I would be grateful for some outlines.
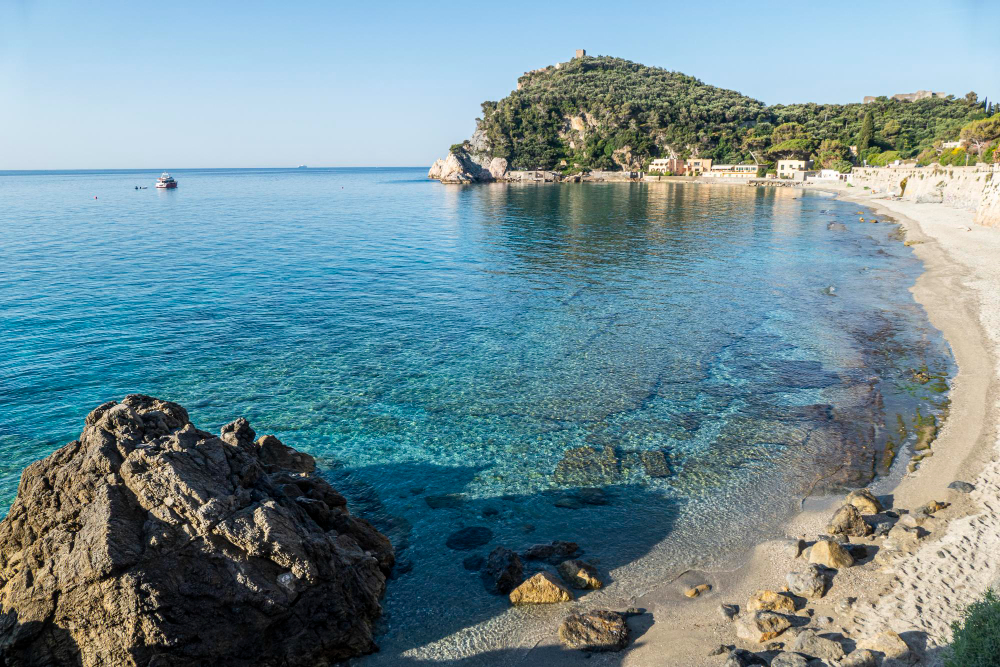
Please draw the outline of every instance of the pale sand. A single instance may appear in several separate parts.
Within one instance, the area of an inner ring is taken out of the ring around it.
[[[915,552],[885,566],[869,561],[839,572],[824,599],[809,602],[813,617],[800,610],[801,621],[822,632],[840,633],[849,651],[855,642],[889,629],[899,632],[920,657],[920,664],[941,664],[940,646],[950,641],[950,624],[1000,576],[1000,464],[995,460],[1000,446],[1000,353],[1000,229],[973,225],[973,213],[940,205],[882,200],[857,189],[823,188],[891,217],[907,229],[906,237],[926,266],[912,291],[951,346],[960,370],[951,385],[951,412],[932,447],[935,454],[893,488],[883,481],[871,486],[897,509],[914,509],[933,499],[953,503],[937,514],[929,535]],[[755,546],[745,565],[734,571],[693,573],[620,605],[642,608],[647,613],[631,622],[638,635],[625,654],[596,655],[589,659],[577,651],[559,651],[556,637],[544,637],[518,664],[571,664],[684,667],[723,665],[726,655],[707,655],[718,645],[732,645],[760,652],[765,647],[735,638],[735,625],[721,616],[719,603],[737,603],[742,610],[750,594],[759,589],[782,590],[785,573],[806,568],[804,560],[792,558],[786,541],[773,541]],[[843,498],[808,498],[803,511],[785,526],[788,538],[815,539]],[[710,582],[714,590],[692,601],[683,597],[682,590],[694,580]],[[977,485],[973,494],[961,494],[946,487],[957,479]],[[884,539],[853,539],[880,548]],[[849,609],[842,605],[849,598],[857,598]],[[819,627],[822,618],[833,619],[830,625]]]

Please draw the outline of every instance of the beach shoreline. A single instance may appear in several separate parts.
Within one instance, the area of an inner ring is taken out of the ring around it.
[[[933,500],[951,503],[927,524],[930,534],[915,548],[892,559],[873,558],[838,573],[823,599],[807,601],[809,628],[842,639],[845,649],[888,630],[899,633],[924,665],[942,664],[942,648],[950,639],[949,627],[967,605],[980,597],[1000,576],[1000,565],[990,561],[1000,538],[1000,465],[995,460],[1000,409],[1000,267],[991,267],[1000,255],[1000,230],[973,224],[974,212],[933,204],[918,204],[842,187],[814,188],[826,192],[875,212],[882,222],[902,224],[907,241],[925,268],[910,291],[952,348],[958,371],[950,384],[950,412],[931,449],[940,455],[923,459],[918,468],[894,484],[876,479],[871,488],[895,510],[914,510]],[[678,604],[676,586],[666,584],[636,600],[636,606],[651,611],[655,620],[624,659],[624,665],[715,665],[724,662],[726,654],[714,652],[729,646],[762,652],[766,646],[736,638],[736,624],[722,616],[719,604],[737,604],[743,613],[747,598],[757,590],[782,591],[788,571],[804,570],[808,563],[790,553],[790,540],[814,540],[823,532],[832,513],[843,501],[843,496],[806,498],[803,509],[785,525],[786,540],[771,540],[755,546],[745,564],[733,571],[703,573],[713,586],[711,594]],[[968,495],[947,487],[954,481],[971,482],[977,489]],[[853,537],[850,541],[875,546],[882,541]],[[778,636],[775,640],[789,649],[791,639]]]

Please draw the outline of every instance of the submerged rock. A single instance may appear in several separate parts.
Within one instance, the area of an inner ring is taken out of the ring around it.
[[[477,526],[460,529],[451,534],[446,541],[446,546],[451,549],[456,550],[469,550],[478,548],[487,544],[492,540],[493,534],[491,530],[485,527]]]
[[[512,604],[547,604],[572,601],[574,597],[567,587],[548,572],[539,572],[521,584],[509,593],[509,598]]]
[[[591,487],[616,483],[620,476],[619,460],[613,446],[606,446],[600,449],[589,446],[584,446],[567,449],[553,473],[553,480],[559,484],[570,486],[584,486]]]
[[[344,498],[313,473],[314,460],[268,436],[255,441],[255,433],[243,418],[223,427],[221,437],[196,429],[182,406],[141,395],[129,395],[120,403],[104,403],[87,416],[81,438],[25,468],[14,505],[0,525],[0,598],[6,619],[0,626],[0,662],[21,667],[80,664],[130,666],[200,664],[299,667],[331,663],[373,651],[372,624],[381,612],[379,601],[395,558],[389,541],[367,522],[350,514]]]
[[[603,582],[599,577],[595,568],[590,564],[581,560],[566,560],[560,564],[557,569],[561,577],[572,587],[578,589],[590,589],[594,590],[599,589],[603,586]]]
[[[511,550],[503,547],[498,547],[490,553],[486,562],[485,575],[488,585],[491,590],[501,594],[508,594],[523,581],[523,564],[517,554]]]
[[[560,626],[558,632],[561,642],[570,647],[588,651],[614,651],[621,650],[628,643],[629,629],[622,614],[613,611],[596,610],[578,614],[572,614],[566,618]]]
[[[556,540],[549,544],[539,544],[533,545],[525,550],[521,555],[525,560],[540,560],[552,562],[554,565],[578,554],[580,550],[579,546],[574,542]]]

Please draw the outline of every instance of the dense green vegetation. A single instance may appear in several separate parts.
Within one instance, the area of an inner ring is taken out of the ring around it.
[[[512,169],[557,168],[564,159],[568,169],[640,169],[655,157],[708,157],[720,162],[768,163],[783,158],[815,159],[821,166],[847,171],[855,161],[883,162],[916,157],[939,141],[958,139],[961,129],[972,121],[986,118],[988,104],[979,102],[974,92],[962,98],[932,98],[911,103],[881,97],[869,104],[805,104],[768,106],[734,91],[707,85],[691,76],[604,56],[580,58],[522,76],[519,89],[500,101],[484,103],[480,128],[488,139],[491,155],[506,158]],[[858,156],[851,153],[849,146],[859,146]]]
[[[991,667],[997,664],[997,656],[1000,656],[1000,600],[993,591],[988,591],[983,599],[975,603],[968,608],[962,621],[952,624],[953,640],[945,662],[948,667]]]

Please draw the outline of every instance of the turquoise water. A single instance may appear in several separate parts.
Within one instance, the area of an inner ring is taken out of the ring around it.
[[[182,403],[207,431],[245,415],[256,429],[316,455],[326,476],[397,543],[401,565],[387,593],[378,660],[465,655],[517,645],[525,619],[487,592],[461,561],[501,545],[517,548],[552,539],[576,540],[612,582],[600,595],[625,597],[687,567],[708,567],[770,532],[804,494],[862,484],[891,468],[885,445],[904,450],[918,409],[924,418],[942,412],[941,382],[914,383],[912,369],[947,377],[952,370],[950,351],[908,291],[922,268],[909,249],[888,237],[894,226],[859,222],[855,207],[814,192],[669,184],[450,187],[426,180],[424,169],[177,170],[177,191],[133,190],[151,184],[159,172],[0,172],[0,506],[9,507],[23,466],[77,437],[87,412],[104,401],[139,391]],[[462,552],[444,545],[449,534],[469,525],[489,528],[489,544]]]

